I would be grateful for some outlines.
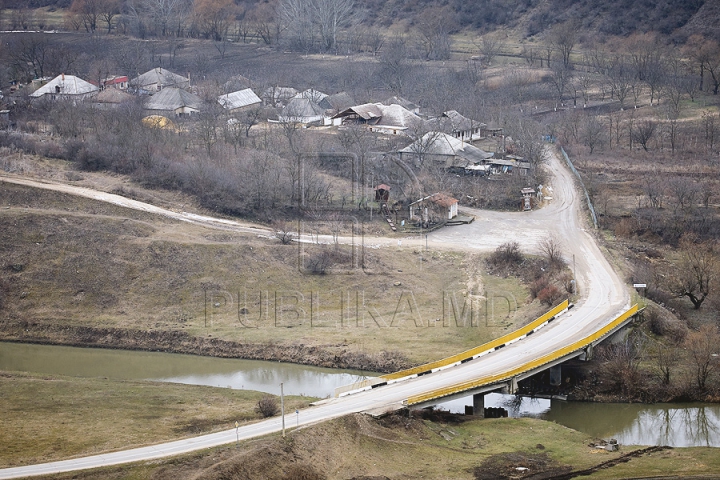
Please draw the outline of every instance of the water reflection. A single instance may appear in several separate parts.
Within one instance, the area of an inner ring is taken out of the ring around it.
[[[699,446],[720,447],[720,405],[708,404],[663,404],[653,405],[631,404],[601,404],[566,402],[553,400],[550,409],[542,418],[556,422],[598,438],[616,438],[620,444],[649,445],[666,445],[678,447]]]
[[[507,410],[510,417],[536,417],[551,421],[585,433],[594,438],[608,440],[614,437],[620,444],[631,445],[666,445],[678,447],[703,446],[720,447],[720,405],[692,403],[688,404],[660,404],[656,405],[570,402],[491,393],[485,396],[485,407],[501,407]],[[465,405],[473,405],[472,396],[441,403],[437,406],[455,413],[464,413]]]
[[[279,393],[279,384],[283,381],[285,394],[325,397],[333,394],[335,388],[361,380],[372,374],[366,372],[321,368],[276,362],[227,359],[165,353],[6,343],[0,342],[0,370],[88,377],[103,377],[128,380],[152,380],[263,391],[275,394]]]

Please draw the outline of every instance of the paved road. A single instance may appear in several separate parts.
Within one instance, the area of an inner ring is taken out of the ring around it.
[[[554,155],[548,162],[553,175],[554,199],[551,206],[535,212],[514,214],[479,211],[472,211],[479,219],[471,225],[438,231],[430,235],[429,241],[436,247],[470,250],[489,250],[508,240],[517,240],[526,245],[535,245],[551,231],[565,244],[568,260],[574,255],[582,298],[573,309],[532,336],[476,360],[439,372],[329,401],[301,411],[298,422],[302,426],[357,412],[379,409],[399,403],[411,396],[471,379],[512,369],[581,338],[608,323],[629,306],[628,290],[604,257],[591,235],[583,230],[580,210],[580,201],[570,173]],[[119,464],[171,456],[234,442],[238,436],[241,440],[277,432],[281,429],[279,417],[213,434],[135,449],[43,464],[0,470],[0,479],[46,474]]]

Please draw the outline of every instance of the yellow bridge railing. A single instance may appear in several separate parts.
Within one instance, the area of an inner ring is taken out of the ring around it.
[[[625,321],[638,313],[639,309],[637,303],[628,310],[607,325],[596,332],[567,346],[545,355],[516,368],[500,373],[461,383],[409,397],[406,405],[414,405],[483,386],[502,382],[563,357],[587,346],[611,332]]]
[[[521,337],[529,333],[538,327],[569,307],[569,301],[567,299],[540,317],[529,324],[492,341],[471,349],[443,359],[408,369],[381,376],[380,378],[386,381],[398,379],[427,372],[468,360],[482,353],[495,349]]]

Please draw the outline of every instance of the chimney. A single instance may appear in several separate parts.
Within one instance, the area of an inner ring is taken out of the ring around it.
[[[65,79],[64,73],[62,73],[61,76],[61,80],[64,81]]]

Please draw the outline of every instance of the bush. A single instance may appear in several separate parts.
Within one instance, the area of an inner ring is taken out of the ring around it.
[[[510,267],[521,264],[525,259],[523,254],[520,249],[519,242],[514,241],[504,243],[496,248],[492,255],[488,258],[488,262],[491,266],[508,268]]]
[[[265,395],[257,402],[255,410],[264,418],[271,417],[275,415],[279,412],[279,408],[277,398],[271,395]]]
[[[654,334],[668,338],[677,344],[683,342],[688,332],[687,326],[668,311],[657,306],[649,305],[644,312],[644,317],[650,329]]]
[[[537,293],[537,297],[540,302],[552,307],[554,305],[563,297],[562,291],[554,285],[549,285]]]

